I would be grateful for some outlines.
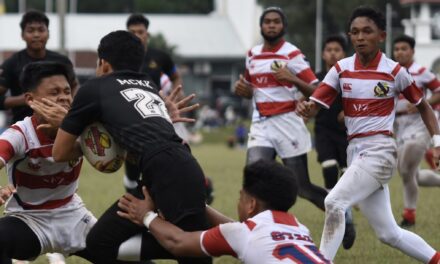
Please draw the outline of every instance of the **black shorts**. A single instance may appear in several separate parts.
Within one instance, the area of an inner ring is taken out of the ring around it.
[[[145,162],[141,163],[142,173],[142,185],[146,185],[154,202],[156,206],[168,221],[175,223],[187,215],[197,214],[205,211],[205,179],[203,171],[196,160],[185,146],[182,146],[170,148],[162,151]]]
[[[315,140],[316,150],[318,154],[318,160],[321,164],[324,161],[333,159],[337,160],[340,167],[347,167],[347,154],[346,152],[348,145],[347,137],[345,133],[339,130],[334,130],[319,126],[315,127]]]

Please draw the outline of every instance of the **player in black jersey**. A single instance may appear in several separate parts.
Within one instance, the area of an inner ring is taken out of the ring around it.
[[[145,48],[145,53],[144,58],[140,72],[148,74],[159,89],[161,86],[161,74],[166,74],[172,83],[173,89],[177,88],[181,83],[181,78],[173,61],[168,54],[160,50],[148,47],[148,43],[149,35],[148,31],[149,25],[149,20],[141,14],[131,14],[127,20],[126,25],[127,30],[137,36],[141,40],[142,44]],[[131,191],[137,188],[137,182],[140,177],[140,168],[127,161],[125,164],[125,168],[124,185],[127,191]]]
[[[22,39],[26,42],[26,48],[14,54],[4,62],[0,68],[0,97],[0,110],[12,108],[13,118],[12,123],[19,121],[32,114],[32,110],[26,105],[22,88],[19,82],[19,77],[21,72],[24,67],[31,62],[40,61],[54,61],[63,63],[73,67],[71,62],[67,57],[55,52],[46,49],[46,44],[49,37],[48,25],[49,27],[49,19],[45,14],[38,11],[29,11],[24,14],[20,23]],[[77,85],[74,77],[72,80],[69,80],[71,87],[75,90]],[[8,89],[10,92],[10,96],[4,96]]]
[[[98,48],[97,78],[88,81],[78,92],[58,132],[53,149],[53,156],[56,161],[69,160],[82,151],[76,140],[86,126],[95,121],[101,122],[120,145],[136,157],[137,164],[142,170],[142,185],[147,186],[160,214],[167,220],[188,231],[206,229],[208,225],[205,213],[205,200],[204,175],[199,165],[186,146],[181,143],[181,139],[176,135],[163,100],[158,94],[158,90],[148,75],[138,72],[141,65],[144,50],[139,39],[131,33],[124,31],[115,31],[102,38]],[[99,263],[107,263],[115,259],[130,260],[165,258],[174,258],[171,254],[162,248],[154,238],[143,228],[117,215],[118,206],[115,202],[98,221],[89,234],[86,245],[94,254]],[[179,263],[212,263],[210,258],[202,259],[178,259]],[[135,255],[123,256],[118,253],[121,247],[121,252],[131,248]],[[124,243],[128,239],[135,235],[140,236]]]
[[[325,186],[326,189],[331,189],[335,186],[341,171],[345,169],[347,165],[347,157],[346,150],[348,145],[346,129],[343,123],[343,118],[342,99],[339,95],[330,109],[320,109],[315,118],[315,130],[316,148],[318,155],[318,160],[322,166]],[[345,55],[346,40],[341,36],[337,35],[333,35],[328,37],[325,41],[322,55],[325,65],[325,69],[315,75],[322,81],[330,68],[339,60],[343,59]]]
[[[321,108],[315,118],[315,143],[318,159],[322,167],[325,186],[326,190],[331,190],[336,184],[339,176],[343,173],[347,166],[347,156],[346,151],[348,144],[346,129],[343,123],[343,116],[342,99],[339,95],[329,109]],[[321,82],[327,73],[335,63],[345,57],[346,43],[345,39],[339,35],[333,35],[326,38],[324,45],[322,56],[325,64],[325,70],[315,74]],[[346,229],[344,234],[343,243],[344,250],[352,247],[354,243],[356,235],[351,209],[348,209],[346,213]]]

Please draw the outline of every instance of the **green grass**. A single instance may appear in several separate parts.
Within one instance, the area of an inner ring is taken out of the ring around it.
[[[237,218],[236,204],[241,183],[241,174],[245,159],[245,149],[228,149],[224,143],[216,144],[205,144],[193,147],[193,151],[207,175],[213,179],[215,190],[215,198],[213,206],[229,216]],[[334,263],[415,263],[415,261],[395,250],[379,242],[363,216],[357,211],[353,211],[358,235],[352,250],[346,251],[341,247]],[[89,209],[98,216],[123,193],[122,182],[122,170],[114,174],[100,174],[93,169],[85,162],[81,178],[79,192]],[[421,188],[419,199],[417,217],[417,226],[414,230],[435,248],[440,249],[439,221],[440,217],[440,210],[437,205],[440,189],[436,188]],[[310,229],[316,244],[318,245],[323,226],[324,214],[309,202],[299,198],[297,203],[291,210],[299,219],[303,223]],[[399,222],[402,209],[402,186],[399,176],[397,174],[390,183],[391,199],[395,216]],[[320,168],[316,161],[315,153],[311,152],[309,156],[309,163],[311,176],[314,183],[322,185],[322,178]],[[215,264],[241,263],[230,257],[222,257],[215,260]],[[72,257],[67,260],[71,264],[84,264],[88,262]],[[47,263],[46,258],[39,258],[33,263]],[[176,263],[171,261],[160,261],[161,264]],[[0,184],[4,184],[6,177],[1,177]]]

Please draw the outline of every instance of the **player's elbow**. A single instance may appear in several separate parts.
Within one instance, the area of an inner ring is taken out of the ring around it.
[[[60,162],[65,161],[63,152],[62,148],[56,147],[56,145],[54,145],[52,151],[52,156],[54,160],[54,162]]]

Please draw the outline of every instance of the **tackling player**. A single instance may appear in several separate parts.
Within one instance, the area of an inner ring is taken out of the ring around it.
[[[296,217],[287,212],[295,204],[297,193],[297,184],[295,178],[291,177],[292,172],[287,168],[274,161],[266,161],[262,160],[246,166],[243,175],[243,183],[238,204],[238,214],[241,222],[234,222],[226,217],[212,210],[207,211],[216,226],[206,231],[186,232],[171,223],[160,218],[154,211],[154,204],[145,188],[144,192],[145,200],[140,200],[130,194],[123,195],[118,204],[122,211],[117,212],[120,216],[128,219],[139,225],[144,226],[152,233],[165,248],[177,256],[214,256],[229,255],[239,258],[244,264],[261,264],[284,263],[285,260],[293,260],[297,263],[331,263],[322,256],[314,244],[308,229],[298,221]]]
[[[397,63],[387,58],[380,50],[379,46],[385,39],[385,19],[382,13],[368,7],[358,7],[353,12],[349,21],[349,36],[356,52],[353,56],[344,59],[336,63],[310,98],[310,102],[303,102],[298,107],[297,112],[307,118],[321,107],[328,108],[341,92],[349,143],[347,151],[349,166],[325,200],[326,214],[320,249],[326,258],[333,260],[341,243],[344,232],[345,211],[355,204],[359,204],[361,210],[381,241],[424,263],[439,263],[440,254],[417,235],[401,228],[397,224],[392,213],[388,185],[395,169],[397,152],[395,141],[392,136],[395,113],[395,101],[401,92],[407,100],[416,105],[428,130],[433,138],[435,155],[437,162],[440,151],[440,133],[436,118],[429,104],[424,100],[422,92],[415,84],[410,74]]]
[[[117,142],[136,158],[137,164],[142,170],[142,185],[147,186],[157,206],[165,218],[187,231],[206,229],[208,225],[205,213],[204,173],[186,145],[181,144],[181,139],[176,135],[164,102],[158,94],[158,90],[147,74],[139,72],[142,62],[144,51],[141,41],[134,35],[125,31],[116,31],[108,34],[101,39],[98,49],[97,78],[89,80],[78,92],[68,113],[63,121],[54,144],[53,155],[56,161],[69,160],[81,152],[80,145],[76,140],[86,126],[97,121],[102,123]],[[116,202],[103,215],[92,229],[87,238],[87,246],[99,263],[105,263],[124,256],[119,255],[120,247],[132,249],[132,260],[163,258],[174,258],[171,254],[162,248],[152,236],[141,228],[127,220],[120,218],[116,213],[118,207]],[[199,258],[197,259],[179,259],[179,263],[211,263],[211,258]],[[139,234],[139,239],[124,244],[127,239]]]
[[[415,225],[416,211],[416,207],[418,195],[418,187],[419,183],[425,186],[439,186],[440,177],[435,174],[430,176],[425,173],[419,173],[419,166],[424,154],[428,149],[430,142],[429,133],[423,125],[423,121],[415,107],[402,97],[400,97],[397,105],[395,125],[396,137],[398,148],[398,170],[403,182],[404,211],[402,215],[403,219],[400,225],[406,227]],[[411,37],[403,35],[394,40],[393,55],[396,61],[402,66],[406,68],[413,78],[417,86],[423,90],[427,102],[432,106],[440,102],[440,83],[434,74],[414,61],[415,45],[415,40]],[[434,175],[434,181],[431,179]]]
[[[76,193],[82,161],[80,154],[65,162],[54,162],[51,153],[57,129],[48,129],[44,126],[48,121],[36,111],[33,115],[15,123],[0,136],[0,168],[6,167],[10,185],[0,189],[0,206],[12,195],[6,206],[5,216],[0,219],[0,263],[5,264],[10,263],[10,258],[25,260],[31,260],[47,252],[59,252],[65,255],[73,254],[87,258],[86,243],[86,235],[97,220],[85,207],[81,199]],[[52,118],[60,123],[72,101],[71,89],[68,81],[73,77],[73,70],[66,65],[55,62],[38,62],[29,64],[24,68],[21,78],[20,85],[23,89],[26,104],[31,106],[36,100],[48,99],[56,110]]]

